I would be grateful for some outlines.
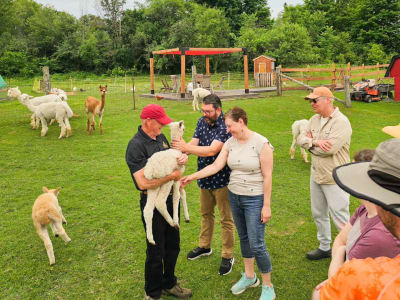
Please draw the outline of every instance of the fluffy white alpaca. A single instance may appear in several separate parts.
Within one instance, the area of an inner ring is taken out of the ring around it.
[[[35,118],[39,118],[42,125],[41,136],[45,136],[48,130],[47,120],[55,119],[59,124],[61,128],[59,139],[63,137],[69,137],[72,133],[71,127],[69,122],[69,118],[73,117],[73,113],[67,102],[63,101],[59,102],[50,102],[41,104],[36,106],[31,103],[33,99],[25,99],[24,103],[33,113]]]
[[[152,224],[153,212],[155,207],[171,226],[179,230],[179,220],[178,211],[179,201],[181,198],[186,222],[189,222],[189,217],[186,199],[186,194],[183,188],[180,188],[180,181],[170,181],[156,188],[147,190],[147,202],[143,212],[146,225],[146,232],[149,243],[155,244],[152,231]],[[184,166],[179,166],[177,163],[177,158],[181,156],[182,153],[178,150],[172,149],[158,152],[153,154],[149,159],[144,169],[144,176],[149,180],[156,178],[161,178],[166,176],[173,172],[174,170],[179,169],[184,173]],[[184,129],[184,122],[182,121],[170,123],[171,133],[171,139],[181,139]],[[171,190],[171,186],[173,189],[173,220],[167,210],[166,200]]]
[[[193,109],[193,111],[200,110],[199,108],[199,104],[202,99],[207,96],[211,94],[212,93],[208,90],[203,88],[197,88],[192,91],[193,99],[192,105]]]
[[[306,131],[308,123],[308,120],[302,119],[304,120],[299,120],[295,121],[292,125],[292,133],[293,137],[292,144],[290,148],[290,155],[291,159],[294,159],[296,144],[297,146],[297,139],[300,134],[305,134],[306,136]],[[304,148],[300,147],[300,148],[302,155],[303,160],[307,163],[308,163],[307,154],[306,150]]]

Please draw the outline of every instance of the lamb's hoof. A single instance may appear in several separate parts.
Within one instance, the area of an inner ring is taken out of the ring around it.
[[[186,223],[189,223],[190,221],[190,219],[185,220]]]
[[[175,222],[173,227],[177,230],[181,229],[180,228],[179,224],[176,223]]]
[[[148,240],[150,244],[155,245],[156,245],[155,241],[153,240],[149,241],[151,240]]]
[[[55,263],[55,261],[50,261],[50,265],[54,265]]]
[[[65,242],[67,245],[70,241],[71,243],[71,239],[67,240]]]
[[[59,237],[59,235],[57,234],[55,234],[55,237]]]
[[[65,221],[63,221],[62,224],[65,225],[68,223]]]

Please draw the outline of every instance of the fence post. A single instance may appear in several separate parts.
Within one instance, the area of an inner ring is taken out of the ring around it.
[[[126,86],[127,82],[127,80],[126,71],[125,73],[124,83],[125,89],[125,94],[127,91],[127,84]]]
[[[228,91],[230,87],[230,71],[228,71]]]
[[[336,72],[335,65],[336,64],[332,63],[332,77],[331,90],[334,91],[336,86]]]
[[[276,72],[277,80],[276,78],[277,88],[277,94],[278,96],[282,96],[282,88],[281,69],[281,65],[276,68]]]
[[[377,81],[381,80],[380,79],[380,66],[378,62],[377,64]]]
[[[349,80],[351,83],[351,65],[349,61],[347,64],[347,76],[349,76]]]
[[[365,67],[363,62],[362,67],[362,79],[365,79]]]
[[[307,65],[307,77],[306,84],[309,85],[310,71],[310,65]]]
[[[348,76],[344,76],[344,83],[345,99],[346,107],[351,107],[351,103],[350,90],[350,77]]]
[[[49,93],[51,89],[51,85],[50,78],[49,68],[48,66],[44,66],[42,69],[43,73],[43,78],[44,84],[45,94],[47,94]]]
[[[136,110],[136,105],[135,90],[135,85],[134,80],[135,82],[134,76],[132,73],[132,87],[133,103],[133,110]]]

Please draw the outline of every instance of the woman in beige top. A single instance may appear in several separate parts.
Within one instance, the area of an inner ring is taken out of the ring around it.
[[[272,267],[270,257],[264,241],[265,224],[271,217],[271,210],[270,205],[273,163],[273,147],[266,138],[257,133],[250,130],[247,126],[247,113],[239,107],[234,107],[224,115],[227,130],[233,136],[226,141],[219,155],[214,163],[195,173],[182,178],[182,184],[185,185],[195,180],[207,177],[216,173],[227,164],[232,170],[228,187],[230,204],[236,228],[238,232],[245,270],[240,280],[231,288],[232,294],[240,294],[250,287],[257,287],[260,282],[255,273],[254,266],[255,260],[261,275],[263,285],[260,300],[270,300],[275,299],[275,294],[271,280],[271,273]]]

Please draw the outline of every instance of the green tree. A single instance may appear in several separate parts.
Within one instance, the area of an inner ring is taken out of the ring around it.
[[[121,28],[121,20],[123,13],[123,7],[127,0],[100,0],[100,4],[103,10],[105,17],[109,24],[110,28],[110,36],[112,37],[113,43],[114,48],[121,44],[122,29]]]

